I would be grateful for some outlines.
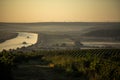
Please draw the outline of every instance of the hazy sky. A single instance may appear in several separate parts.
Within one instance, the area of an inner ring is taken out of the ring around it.
[[[101,21],[99,22],[108,21],[119,21],[120,23],[120,0],[0,0],[0,22],[45,22],[52,21],[56,22],[61,21],[80,21],[84,22]]]

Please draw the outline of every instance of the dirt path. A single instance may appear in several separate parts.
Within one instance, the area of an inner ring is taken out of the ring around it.
[[[71,80],[69,79],[67,78],[69,77],[65,77],[62,73],[59,73],[54,70],[47,65],[43,65],[43,63],[41,66],[41,62],[37,61],[38,62],[32,61],[28,62],[30,63],[24,63],[26,64],[19,65],[18,69],[14,70],[13,74],[15,79],[16,80]]]

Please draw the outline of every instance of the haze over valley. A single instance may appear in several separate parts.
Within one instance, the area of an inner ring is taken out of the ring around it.
[[[72,49],[77,48],[81,49],[90,48],[119,48],[120,46],[120,23],[114,23],[116,22],[111,23],[103,22],[104,23],[92,22],[45,22],[47,23],[44,22],[40,23],[1,23],[0,26],[0,31],[3,32],[3,31],[8,33],[9,32],[15,32],[13,33],[20,32],[30,32],[37,33],[39,35],[38,38],[38,42],[37,44],[39,48],[37,49]],[[1,37],[3,37],[2,35]]]

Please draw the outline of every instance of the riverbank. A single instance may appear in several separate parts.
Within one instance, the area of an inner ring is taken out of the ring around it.
[[[10,39],[9,39],[6,41],[0,44],[0,51],[5,50],[3,49],[7,50],[14,49],[16,50],[18,48],[27,47],[33,45],[37,43],[38,34],[34,33],[24,32],[17,32],[18,34],[18,36],[14,38]]]
[[[14,38],[18,36],[18,33],[6,32],[0,32],[0,43],[5,42],[7,40]]]

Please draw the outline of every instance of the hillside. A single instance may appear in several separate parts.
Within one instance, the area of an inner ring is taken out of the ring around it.
[[[14,38],[18,35],[17,33],[5,32],[0,32],[0,43],[1,43],[7,40]]]

